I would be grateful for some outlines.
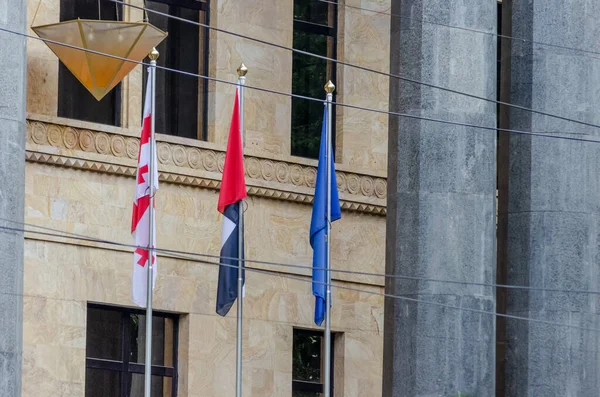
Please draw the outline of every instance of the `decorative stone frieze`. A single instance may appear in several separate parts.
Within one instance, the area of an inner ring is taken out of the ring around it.
[[[80,128],[40,121],[28,120],[26,136],[27,144],[26,161],[36,162],[134,177],[136,171],[135,164],[139,149],[139,139],[128,135]],[[245,162],[249,195],[306,203],[311,203],[313,199],[312,193],[316,180],[316,166],[246,155]],[[218,189],[220,185],[220,174],[223,169],[225,157],[224,151],[170,142],[167,137],[158,135],[157,154],[159,164],[160,180],[171,183]],[[337,170],[337,181],[343,209],[385,215],[385,202],[387,191],[387,181],[383,178]]]

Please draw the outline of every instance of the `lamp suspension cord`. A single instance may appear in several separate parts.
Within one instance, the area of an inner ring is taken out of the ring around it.
[[[38,5],[37,4],[36,10],[33,17],[31,24],[32,27],[35,26],[35,21],[39,10],[42,2],[42,0],[39,0]]]

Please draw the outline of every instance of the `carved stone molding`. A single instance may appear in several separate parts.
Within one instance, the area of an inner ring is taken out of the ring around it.
[[[139,139],[131,136],[103,132],[32,120],[28,120],[26,132],[27,148],[27,160],[30,161],[122,175],[134,176],[136,171],[134,166],[125,166],[123,162],[131,164],[137,159],[139,148]],[[308,165],[251,156],[245,156],[245,172],[249,180],[247,192],[251,195],[307,203],[311,203],[313,198],[309,191],[314,188],[316,180],[316,168]],[[163,141],[159,135],[157,147],[157,153],[160,169],[160,179],[166,182],[216,189],[220,186],[220,177],[215,177],[212,173],[219,174],[223,170],[225,155],[223,151]],[[337,185],[342,196],[342,209],[385,215],[385,200],[387,192],[387,181],[383,178],[346,172],[337,170]],[[97,161],[98,155],[102,155],[102,160]],[[92,161],[89,154],[96,155]]]

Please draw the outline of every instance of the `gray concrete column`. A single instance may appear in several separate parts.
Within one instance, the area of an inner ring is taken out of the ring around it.
[[[600,144],[513,135],[510,139],[510,151],[507,256],[508,283],[548,288],[598,290],[600,286],[600,217]],[[600,334],[556,326],[507,320],[506,395],[513,397],[597,397],[600,393]],[[588,54],[513,40],[511,54],[511,102],[552,113],[600,124],[600,60]],[[600,34],[600,2],[576,0],[512,0],[512,35],[529,40],[596,51]],[[575,294],[508,291],[507,313],[511,314],[588,327],[600,328],[599,316],[600,300],[598,296]],[[580,125],[512,109],[510,113],[510,128],[550,132],[555,135],[600,139],[600,129]]]
[[[390,116],[389,136],[386,272],[391,274],[490,283],[496,281],[495,255],[496,132]],[[419,303],[387,299],[385,305],[383,396],[388,397],[494,396],[495,348],[495,317]],[[420,19],[496,32],[497,10],[495,1],[467,0],[392,0],[392,13],[414,19],[392,18],[390,64],[392,73],[489,98],[496,98],[496,39],[492,37],[424,23]],[[494,104],[390,78],[390,110],[399,112],[492,127],[496,127],[496,108]],[[386,292],[466,308],[495,311],[495,293],[492,288],[387,279]]]
[[[0,217],[23,222],[24,214],[25,129],[26,109],[25,97],[26,89],[26,39],[0,31]],[[23,304],[22,300],[23,282],[23,234],[0,231],[0,397],[21,397],[22,323]],[[0,27],[20,32],[26,32],[26,0],[0,0]],[[0,226],[9,224],[0,221]]]

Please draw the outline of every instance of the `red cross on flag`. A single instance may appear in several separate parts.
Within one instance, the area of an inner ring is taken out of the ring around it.
[[[149,236],[150,226],[155,231],[155,221],[150,225],[150,179],[149,174],[151,127],[151,85],[151,81],[149,77],[147,86],[144,107],[144,115],[138,160],[135,197],[133,204],[132,223],[132,233],[135,239],[135,245],[139,247],[147,247],[149,243]],[[134,255],[132,286],[132,298],[135,304],[142,307],[146,307],[147,291],[148,250],[141,248],[136,248]],[[158,190],[158,177],[156,148],[154,144],[153,162],[155,166],[153,172],[153,187],[154,191]],[[153,270],[153,289],[156,281],[157,268],[156,253],[152,255]],[[156,247],[156,240],[154,231],[152,247]]]

